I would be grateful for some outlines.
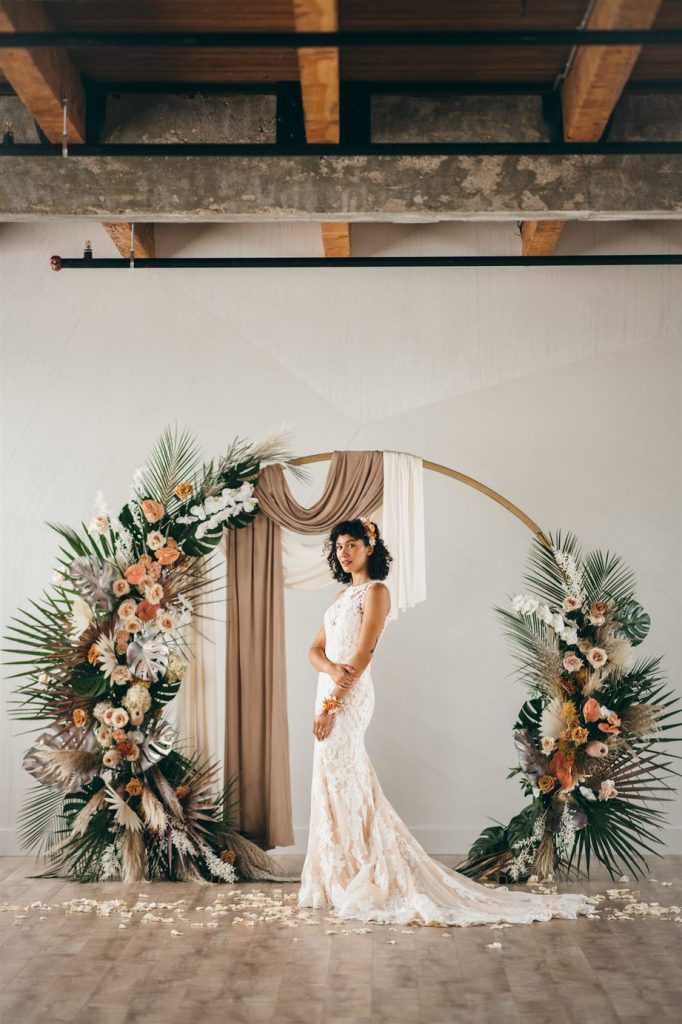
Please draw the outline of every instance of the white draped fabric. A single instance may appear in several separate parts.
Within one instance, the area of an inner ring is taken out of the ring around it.
[[[384,485],[382,505],[371,513],[393,558],[386,583],[391,593],[391,619],[397,619],[400,612],[414,606],[426,598],[425,565],[425,532],[422,458],[408,453],[388,451],[383,453]],[[225,593],[211,594],[212,603],[201,609],[209,618],[194,618],[188,639],[192,652],[188,672],[177,698],[169,707],[170,717],[190,749],[197,750],[202,757],[222,762],[224,747],[226,647],[226,610]],[[326,535],[302,535],[283,527],[281,531],[284,586],[291,589],[320,589],[330,585],[329,567],[323,547]],[[217,549],[220,557],[226,560],[226,543],[224,539]],[[217,561],[215,575],[227,574]]]

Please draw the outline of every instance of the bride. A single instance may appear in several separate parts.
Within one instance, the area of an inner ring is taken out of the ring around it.
[[[338,523],[327,542],[329,567],[335,579],[348,585],[325,611],[323,625],[309,650],[309,659],[319,673],[313,730],[315,736],[309,837],[297,906],[330,909],[338,918],[390,924],[459,925],[545,921],[553,917],[571,918],[595,912],[590,900],[582,894],[549,895],[511,891],[505,885],[489,889],[431,858],[408,829],[385,796],[364,745],[364,733],[372,717],[375,701],[370,661],[388,623],[391,593],[382,581],[388,574],[391,557],[374,523],[362,518]]]

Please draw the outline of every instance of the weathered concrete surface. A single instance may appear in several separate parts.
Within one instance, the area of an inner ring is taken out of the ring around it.
[[[141,94],[123,92],[107,94],[105,121],[101,141],[107,143],[233,143],[245,144],[274,143],[276,135],[276,98],[274,94],[247,93]]]
[[[682,141],[682,93],[670,93],[668,94],[627,94],[621,98],[614,112],[609,141]]]
[[[502,156],[243,157],[0,157],[0,219],[30,221],[52,216],[114,221],[198,222],[279,220],[409,221],[539,219],[558,217],[565,219],[666,219],[682,217],[682,155]]]
[[[19,98],[11,95],[0,95],[0,138],[5,132],[6,122],[10,121],[15,143],[23,143],[34,144],[40,142],[40,138],[36,129],[34,121]]]
[[[548,134],[542,115],[542,104],[540,95],[476,95],[438,94],[414,96],[395,94],[378,94],[372,97],[371,129],[373,142],[548,142]]]

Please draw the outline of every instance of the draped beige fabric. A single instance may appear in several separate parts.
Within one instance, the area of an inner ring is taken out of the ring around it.
[[[268,466],[262,471],[255,491],[261,511],[247,527],[227,531],[227,678],[225,748],[225,779],[239,773],[237,828],[251,834],[264,849],[295,844],[293,833],[288,732],[283,575],[281,549],[281,526],[307,534],[325,533],[342,520],[368,515],[383,502],[383,453],[379,451],[334,451],[323,494],[311,508],[303,508],[292,496],[281,466]]]

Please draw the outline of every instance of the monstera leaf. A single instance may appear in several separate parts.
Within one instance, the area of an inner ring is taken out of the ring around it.
[[[109,562],[101,560],[94,556],[83,556],[75,559],[69,564],[69,573],[77,591],[88,603],[92,607],[100,606],[104,611],[109,611],[113,608],[115,601],[112,589],[114,581],[119,578],[120,574],[116,568]]]
[[[650,617],[638,602],[633,599],[619,606],[617,616],[622,629],[634,647],[638,645],[646,638],[650,628]]]
[[[166,669],[168,664],[169,648],[159,635],[143,637],[130,643],[127,649],[127,663],[133,674],[140,679],[147,680],[153,683],[165,675]]]

